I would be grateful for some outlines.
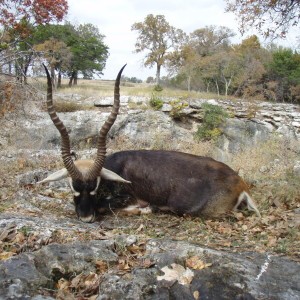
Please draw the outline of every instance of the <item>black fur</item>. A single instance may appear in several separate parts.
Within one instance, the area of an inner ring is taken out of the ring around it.
[[[147,202],[154,207],[161,207],[168,206],[170,210],[179,215],[187,214],[192,215],[199,215],[207,209],[207,205],[211,205],[215,200],[219,205],[221,194],[228,195],[236,194],[235,199],[228,201],[233,203],[237,198],[240,192],[238,187],[235,193],[236,186],[243,188],[240,190],[248,190],[245,184],[235,171],[226,165],[211,158],[204,157],[172,151],[151,151],[143,150],[141,151],[124,151],[115,153],[107,157],[104,164],[104,167],[116,173],[125,179],[132,182],[129,184],[122,184],[104,180],[101,181],[97,197],[97,209],[104,210],[110,208],[120,208],[133,203],[139,199]],[[227,207],[233,208],[234,204],[229,203]],[[226,202],[223,209],[226,210]]]

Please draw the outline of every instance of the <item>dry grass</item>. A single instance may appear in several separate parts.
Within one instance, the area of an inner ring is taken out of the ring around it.
[[[252,187],[251,192],[262,214],[261,220],[247,212],[234,214],[219,220],[203,220],[199,218],[180,218],[174,215],[162,214],[156,214],[145,216],[120,217],[116,215],[103,216],[99,221],[103,229],[102,238],[111,238],[120,234],[136,234],[141,241],[154,237],[163,237],[188,241],[215,248],[236,251],[256,251],[276,253],[288,255],[295,259],[300,260],[299,214],[294,211],[300,207],[299,175],[293,174],[293,166],[299,158],[300,143],[287,141],[274,137],[268,142],[228,157],[227,164],[239,172]],[[1,163],[0,176],[0,202],[1,212],[10,211],[14,208],[11,203],[20,187],[16,185],[15,176],[39,168],[56,170],[62,167],[61,161],[54,157],[43,158],[33,157],[28,153]],[[199,143],[193,141],[189,143],[179,142],[170,135],[162,135],[158,133],[150,142],[146,141],[135,144],[123,137],[110,141],[108,147],[113,151],[132,149],[155,149],[176,150],[204,156],[215,156],[213,145],[209,142]],[[80,80],[78,87],[66,88],[60,91],[66,94],[80,94],[84,97],[107,95],[111,96],[113,92],[113,82],[85,81]],[[121,86],[122,94],[131,95],[151,96],[152,87],[138,84],[133,86]],[[161,95],[181,97],[193,97],[202,98],[201,94],[189,94],[185,92],[165,89]],[[61,232],[60,238],[53,236],[53,241],[68,242],[78,239],[78,234],[68,232]],[[56,216],[62,216],[63,212],[60,204],[52,204],[50,213]],[[23,187],[31,189],[37,199],[42,193],[43,187]],[[94,239],[97,233],[87,233],[79,237],[84,240]],[[66,199],[65,193],[56,192],[55,197]],[[75,214],[66,217],[75,218]]]
[[[108,142],[108,148],[112,150],[109,151],[113,152],[125,150],[138,150],[142,149],[153,150],[169,150],[180,151],[197,155],[202,156],[209,156],[213,153],[214,145],[209,141],[198,143],[193,141],[189,142],[185,141],[179,141],[173,138],[171,134],[166,134],[156,133],[149,142],[148,139],[144,141],[140,140],[139,143],[135,143],[131,140],[123,136],[119,136],[116,138]]]
[[[216,220],[186,217],[184,218],[169,214],[158,213],[149,215],[133,216],[119,216],[115,214],[103,216],[98,221],[102,228],[101,239],[116,237],[120,234],[132,234],[137,236],[138,240],[146,240],[150,238],[169,238],[179,240],[184,240],[217,249],[223,249],[233,251],[256,251],[287,255],[296,260],[300,260],[300,237],[299,230],[300,224],[299,215],[295,210],[300,207],[299,175],[293,174],[293,162],[299,159],[299,142],[291,143],[287,146],[279,138],[275,138],[269,142],[230,157],[228,164],[242,172],[245,179],[253,185],[251,191],[253,197],[257,203],[262,214],[261,220],[247,211],[232,214],[226,217]],[[15,183],[15,175],[38,168],[58,170],[61,166],[61,161],[54,157],[36,159],[24,154],[13,162],[3,164],[1,176],[2,180],[1,184],[4,188],[1,192],[1,212],[16,210],[9,203],[18,189]],[[213,147],[210,143],[177,144],[173,141],[161,136],[153,139],[152,148],[174,149],[201,155],[212,155]],[[52,203],[51,207],[39,207],[59,218],[75,218],[75,213],[63,212],[58,201]],[[134,145],[123,139],[118,139],[110,142],[110,146],[115,152],[119,149],[141,149],[143,145]],[[60,239],[54,234],[50,242],[70,242],[78,238],[78,234],[74,235],[71,231],[60,231]],[[54,191],[55,198],[59,198],[65,201],[70,201],[70,195],[66,196],[66,192]],[[46,187],[29,187],[37,199]],[[97,234],[87,232],[81,234],[80,239],[85,240],[94,239]],[[269,171],[265,172],[262,166],[266,167]]]
[[[293,171],[293,167],[299,158],[299,141],[291,141],[275,136],[267,141],[255,146],[252,148],[247,148],[243,151],[234,155],[229,163],[235,170],[239,170],[246,180],[250,182],[282,181],[286,180]]]
[[[83,98],[94,97],[104,97],[113,95],[114,85],[114,80],[89,80],[79,79],[77,86],[68,87],[68,80],[63,78],[62,83],[62,88],[58,90],[60,94],[61,93],[72,96],[74,94],[79,94],[83,96]],[[164,98],[169,98],[169,97],[181,99],[181,100],[188,99],[225,99],[225,97],[210,93],[193,91],[189,92],[188,91],[167,87],[169,88],[165,88],[160,92],[155,92],[158,97]],[[121,82],[120,88],[122,95],[135,96],[148,97],[150,98],[154,91],[154,85],[143,83],[127,83]],[[39,89],[46,90],[46,78],[31,79],[29,82]]]
[[[82,105],[75,102],[70,101],[56,100],[54,104],[54,106],[57,112],[73,112],[81,110],[86,110],[93,109],[93,106]]]

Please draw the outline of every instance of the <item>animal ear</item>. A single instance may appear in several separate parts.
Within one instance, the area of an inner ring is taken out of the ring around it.
[[[41,181],[37,182],[38,184],[40,183],[44,183],[48,182],[57,181],[61,180],[67,177],[68,177],[68,172],[66,168],[64,168],[50,175]]]
[[[102,168],[100,174],[101,178],[112,181],[115,181],[125,183],[131,183],[131,182],[126,180],[117,174],[112,171],[108,170],[109,169]]]

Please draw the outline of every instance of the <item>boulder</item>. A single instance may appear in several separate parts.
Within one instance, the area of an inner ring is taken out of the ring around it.
[[[265,141],[270,138],[271,134],[271,130],[264,124],[259,123],[248,120],[243,120],[230,118],[223,124],[221,128],[222,132],[222,136],[218,139],[218,146],[222,151],[230,153],[236,153],[242,150],[247,147],[255,145],[261,142]]]
[[[44,247],[36,252],[20,254],[0,263],[0,299],[29,299],[33,297],[42,297],[43,290],[55,290],[57,282],[62,278],[69,280],[80,274],[97,274],[97,262],[102,261],[106,262],[108,269],[101,274],[101,278],[98,282],[99,288],[94,289],[98,295],[97,300],[110,299],[201,299],[269,299],[288,300],[300,298],[300,264],[283,257],[278,257],[267,254],[251,253],[234,253],[218,251],[184,242],[158,239],[149,240],[146,244],[146,252],[138,259],[142,261],[152,261],[148,265],[130,268],[127,272],[120,272],[118,265],[120,258],[115,245],[126,245],[127,236],[121,236],[116,240],[102,241],[96,240],[84,243],[78,242],[63,245],[53,244]],[[193,263],[187,261],[193,259]]]
[[[131,141],[134,144],[140,145],[140,148],[159,147],[157,143],[166,146],[168,142],[172,143],[174,141],[189,141],[193,140],[193,133],[189,130],[181,127],[176,124],[169,115],[162,113],[164,112],[148,110],[146,111],[138,111],[137,113],[129,115],[115,125],[109,133],[109,137],[125,137]]]

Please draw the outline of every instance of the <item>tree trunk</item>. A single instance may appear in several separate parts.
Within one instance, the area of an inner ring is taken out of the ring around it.
[[[30,64],[32,60],[32,55],[29,55],[25,57],[24,67],[23,74],[24,79],[24,83],[27,84],[27,74]]]
[[[72,71],[69,81],[69,84],[68,84],[70,88],[72,86],[74,81],[75,75],[76,72],[74,71]]]
[[[77,85],[78,81],[78,74],[79,73],[75,72],[74,81],[74,85]]]
[[[218,96],[220,96],[219,87],[217,79],[215,79],[215,82]]]
[[[59,69],[58,75],[57,88],[61,88],[61,84],[62,86],[61,81],[62,79],[61,72]]]
[[[71,78],[70,76],[68,86],[71,87],[73,83],[73,78],[71,74]]]
[[[20,63],[16,61],[15,62],[15,68],[14,68],[16,80],[21,83],[23,82],[23,78],[19,65]]]
[[[206,85],[206,92],[209,93],[209,88],[210,84],[209,80]]]
[[[232,77],[231,77],[228,81],[224,75],[223,79],[224,77],[225,89],[225,95],[227,99],[228,94],[228,90],[231,83]]]
[[[187,78],[187,84],[188,92],[190,92],[191,82],[191,77],[190,74]]]
[[[9,75],[13,75],[12,68],[13,70],[12,63],[13,62],[9,62],[8,65],[8,73]]]
[[[161,65],[157,64],[156,79],[156,85],[160,85],[160,77]]]

